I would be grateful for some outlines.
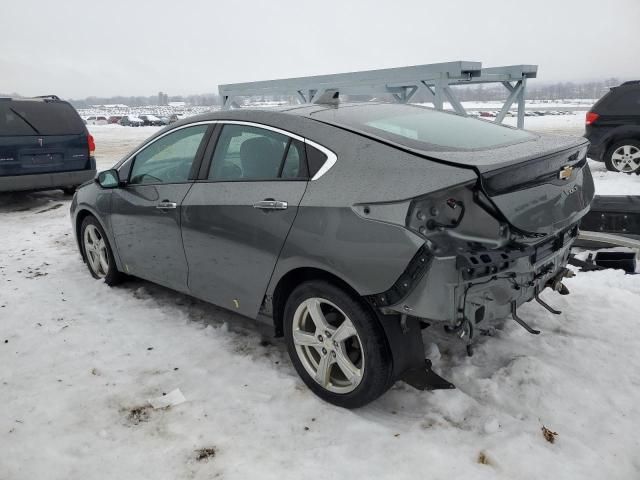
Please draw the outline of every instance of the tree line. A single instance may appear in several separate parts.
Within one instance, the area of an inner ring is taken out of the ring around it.
[[[598,99],[606,93],[610,87],[619,85],[622,80],[613,77],[599,81],[546,83],[534,81],[529,81],[527,85],[526,98],[530,100],[594,99]],[[68,100],[77,108],[87,108],[92,105],[121,104],[133,107],[159,105],[158,94],[147,96],[121,96],[103,97],[93,96],[82,99],[72,99]],[[481,101],[504,100],[508,94],[507,90],[500,84],[478,84],[467,86],[457,86],[453,87],[457,97],[461,101]],[[180,96],[180,95],[164,97],[170,102],[182,102],[195,106],[212,106],[221,105],[221,97],[214,93]],[[291,101],[294,97],[284,96],[275,96],[271,97],[261,97],[261,101]],[[17,97],[17,94],[5,95]]]
[[[93,105],[104,105],[123,104],[131,107],[150,106],[154,106],[159,105],[158,94],[149,96],[124,96],[102,97],[93,96],[82,99],[69,99],[70,103],[77,108],[88,108]],[[180,95],[166,97],[167,102],[184,102],[187,104],[195,106],[212,106],[221,104],[220,95],[213,94],[205,94],[180,96]]]
[[[610,87],[616,86],[622,83],[620,79],[613,77],[601,81],[544,83],[533,80],[528,82],[526,88],[526,98],[529,100],[552,100],[575,99],[598,99],[608,92]],[[504,86],[497,84],[477,84],[477,85],[461,87],[453,87],[457,97],[461,101],[481,101],[502,100],[506,99],[508,92]]]

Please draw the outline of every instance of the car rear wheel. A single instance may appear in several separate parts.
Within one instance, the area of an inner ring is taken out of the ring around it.
[[[636,173],[640,172],[640,141],[631,139],[616,142],[608,149],[605,155],[605,163],[608,170],[626,173]]]
[[[114,285],[118,283],[122,280],[123,276],[117,269],[112,251],[104,231],[97,220],[92,216],[88,216],[82,221],[81,231],[82,247],[87,266],[92,276],[97,279],[102,279],[109,285]]]
[[[347,408],[357,408],[374,400],[389,388],[392,372],[391,355],[383,328],[373,313],[357,299],[336,286],[324,281],[309,281],[298,286],[291,294],[285,307],[284,318],[285,339],[290,357],[297,372],[308,387],[322,399],[335,405]]]

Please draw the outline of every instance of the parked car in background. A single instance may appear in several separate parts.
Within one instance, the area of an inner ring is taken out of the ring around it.
[[[109,122],[106,116],[90,116],[86,118],[86,124],[91,125],[105,125]]]
[[[174,123],[184,118],[184,115],[178,114],[171,114],[168,118],[168,124]]]
[[[108,124],[118,124],[122,118],[122,116],[116,115],[111,115],[113,116],[109,116],[107,120],[108,122]]]
[[[55,96],[30,98],[0,98],[0,192],[30,190],[37,190],[61,188],[70,195],[78,185],[95,177],[96,170],[94,156],[95,144],[80,116],[71,105]]]
[[[363,405],[383,394],[398,378],[420,386],[415,374],[426,369],[421,327],[443,330],[468,343],[475,333],[510,315],[525,328],[536,334],[516,313],[519,306],[534,299],[546,286],[561,291],[570,249],[577,235],[579,221],[588,211],[595,189],[586,159],[587,141],[583,138],[542,135],[414,105],[366,103],[359,104],[294,106],[267,111],[246,109],[211,113],[186,119],[158,132],[118,164],[78,190],[71,204],[72,226],[91,275],[111,285],[129,274],[153,281],[252,318],[266,319],[285,340],[293,364],[306,385],[324,400],[349,408]]]
[[[125,126],[130,126],[137,127],[142,126],[144,125],[144,121],[140,118],[136,116],[130,115],[125,115],[120,119],[119,124]]]
[[[612,87],[586,114],[585,136],[591,143],[589,150],[589,156],[594,160],[604,162],[608,170],[629,173],[640,174],[640,80],[626,82],[616,87]]]
[[[148,126],[162,126],[166,124],[161,120],[161,119],[154,115],[148,114],[142,114],[144,115],[139,115],[139,118],[143,121],[143,125]]]

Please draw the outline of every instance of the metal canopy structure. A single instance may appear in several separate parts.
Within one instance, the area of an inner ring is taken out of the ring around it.
[[[462,104],[456,97],[451,86],[487,83],[501,83],[508,91],[508,96],[496,118],[496,122],[501,123],[513,104],[517,105],[518,128],[524,128],[525,94],[527,79],[537,77],[537,65],[516,65],[499,67],[483,68],[481,62],[456,61],[451,62],[345,73],[221,85],[219,87],[219,93],[223,99],[223,109],[238,106],[234,99],[241,97],[280,95],[293,95],[302,103],[336,103],[340,94],[376,95],[390,94],[396,103],[409,103],[419,93],[438,110],[443,110],[446,101],[459,114],[467,114]]]

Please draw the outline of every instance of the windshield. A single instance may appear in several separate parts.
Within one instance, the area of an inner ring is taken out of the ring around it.
[[[535,138],[531,133],[481,120],[419,106],[398,104],[362,104],[312,112],[312,118],[358,130],[413,148],[424,150],[465,150],[486,149],[523,142]]]

